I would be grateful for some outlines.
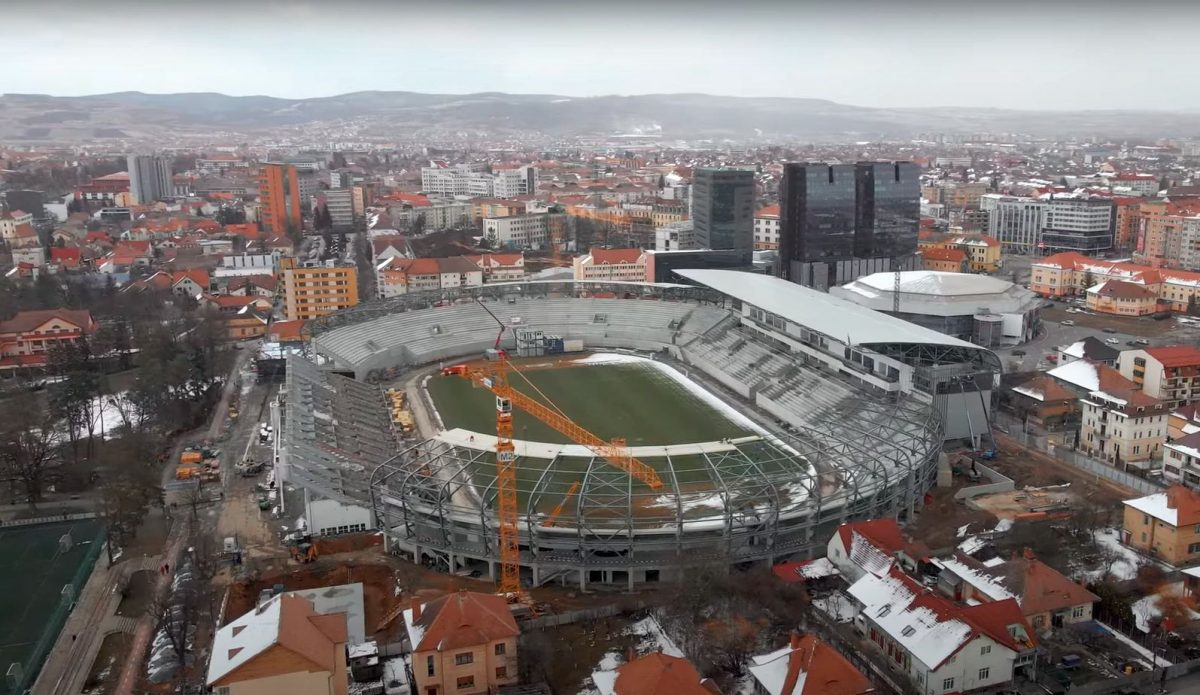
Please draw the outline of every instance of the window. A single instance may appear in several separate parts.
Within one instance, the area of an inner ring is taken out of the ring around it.
[[[435,673],[434,657],[432,656],[427,656],[427,676],[433,677]]]
[[[1083,617],[1085,613],[1085,606],[1075,606],[1072,610],[1072,617],[1077,618]]]
[[[906,626],[902,631],[902,636],[910,636],[915,633],[915,629],[911,626]]]
[[[506,643],[496,643],[494,650],[494,654],[498,656],[504,655],[506,652]]]
[[[980,647],[980,654],[985,655],[990,654],[991,650],[991,645],[985,645]]]
[[[469,652],[465,653],[460,653],[455,656],[455,661],[456,665],[465,665],[473,663],[473,654]]]
[[[1144,515],[1143,518],[1143,525],[1149,525],[1150,521],[1150,517],[1148,515]]]
[[[507,679],[507,667],[497,667],[495,670],[495,675],[497,679]]]
[[[465,676],[457,678],[456,683],[457,688],[460,690],[474,687],[474,676]]]
[[[990,672],[990,668],[986,667],[980,669],[978,673],[978,681],[985,681],[988,679]]]
[[[229,695],[230,691],[230,688],[226,686],[216,688],[216,695]]]
[[[1188,545],[1188,554],[1192,554],[1200,552],[1200,543],[1193,543]]]
[[[947,691],[953,689],[955,680],[954,678],[947,678],[943,680],[942,689]]]

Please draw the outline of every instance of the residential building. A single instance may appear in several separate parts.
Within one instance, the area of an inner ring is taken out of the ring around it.
[[[472,221],[477,222],[485,218],[506,217],[525,214],[527,211],[525,202],[521,201],[490,198],[470,200]]]
[[[18,248],[37,244],[37,237],[33,225],[33,214],[19,210],[12,210],[10,211],[0,211],[0,237],[9,248]]]
[[[301,215],[301,195],[298,171],[294,165],[279,163],[268,163],[263,165],[259,177],[259,192],[261,207],[261,222],[264,229],[271,234],[283,235],[299,233],[302,228]]]
[[[1123,543],[1175,566],[1191,564],[1200,559],[1200,492],[1180,484],[1170,486],[1166,491],[1124,501],[1123,528]]]
[[[1016,600],[1025,619],[1036,632],[1042,633],[1050,629],[1092,620],[1092,606],[1100,598],[1087,590],[1083,584],[1073,581],[1036,558],[1032,550],[1027,549],[1007,561],[983,563],[961,552],[950,558],[940,558],[933,563],[940,566],[936,585],[939,593],[957,602],[974,603],[989,603],[1011,599]]]
[[[1060,253],[1032,263],[1030,289],[1042,296],[1050,297],[1084,295],[1087,289],[1107,280],[1119,280],[1144,286],[1158,296],[1160,310],[1180,312],[1194,310],[1200,300],[1200,273],[1160,268],[1123,262],[1094,259],[1075,253]]]
[[[518,679],[517,641],[519,630],[504,598],[493,594],[460,591],[425,603],[415,599],[412,606],[403,613],[411,654],[411,666],[414,679],[414,692],[423,695],[473,695],[496,692],[499,687],[515,684]]]
[[[1200,349],[1190,346],[1172,346],[1168,347],[1149,347],[1122,351],[1117,362],[1121,375],[1131,380],[1148,395],[1163,401],[1170,410],[1200,399]]]
[[[884,518],[841,524],[827,544],[826,556],[846,580],[852,583],[867,574],[883,576],[896,564],[912,569],[916,568],[918,562],[924,559],[926,549],[919,544],[910,543],[904,536],[895,519]]]
[[[258,607],[220,628],[214,637],[206,682],[213,692],[230,695],[286,694],[291,695],[349,695],[346,657],[347,623],[344,613],[318,614],[309,600],[291,593],[283,593],[273,597]]]
[[[373,259],[377,262],[394,257],[409,257],[413,255],[406,238],[402,235],[386,234],[371,237]]]
[[[1133,251],[1137,243],[1140,218],[1138,214],[1139,206],[1143,199],[1137,198],[1120,197],[1111,199],[1114,205],[1114,249],[1124,252]]]
[[[1163,477],[1167,482],[1182,484],[1194,490],[1200,489],[1200,429],[1193,420],[1189,419],[1183,426],[1194,431],[1169,437],[1164,449],[1163,464]],[[1175,420],[1174,412],[1169,420]],[[1194,403],[1190,408],[1194,410]]]
[[[1001,394],[1001,406],[1012,412],[1027,430],[1031,428],[1052,431],[1062,431],[1070,429],[1073,437],[1080,420],[1080,401],[1076,393],[1062,385],[1054,378],[1046,374],[1040,374],[1024,382],[1013,386]]]
[[[325,208],[329,214],[331,223],[335,230],[347,230],[353,228],[354,222],[354,217],[352,199],[352,192],[348,189],[331,189],[323,192],[323,201]]]
[[[133,204],[146,205],[151,204],[160,199],[173,196],[173,183],[171,167],[171,160],[165,157],[150,155],[129,155],[127,158],[130,192]]]
[[[647,268],[648,258],[646,253],[640,249],[633,248],[629,249],[594,249],[586,254],[573,258],[574,280],[579,281],[600,281],[647,282]]]
[[[274,253],[255,253],[229,254],[221,256],[221,264],[214,269],[214,276],[218,278],[225,278],[243,276],[274,275],[277,271],[281,254],[278,251]]]
[[[753,656],[748,669],[754,678],[756,695],[863,695],[876,692],[873,683],[832,647],[812,634],[801,635],[793,633],[787,646],[764,655]]]
[[[978,273],[994,273],[999,270],[1001,262],[1001,245],[996,239],[984,234],[965,234],[954,228],[947,234],[932,232],[921,232],[918,239],[918,247],[922,252],[933,248],[962,250],[967,262],[967,271]]]
[[[8,372],[24,367],[45,367],[49,361],[49,354],[59,345],[81,341],[96,333],[98,327],[87,310],[58,309],[54,310],[22,311],[6,321],[0,321],[0,372]]]
[[[384,298],[422,291],[479,286],[484,283],[484,271],[480,266],[463,256],[443,258],[422,258],[412,259],[393,255],[376,265],[378,293],[380,297]]]
[[[338,264],[284,268],[283,276],[285,316],[287,320],[305,320],[357,305],[359,301],[357,271],[353,264],[339,265]]]
[[[473,171],[469,165],[460,164],[452,166],[439,166],[423,167],[421,171],[422,190],[425,194],[452,197],[456,196],[475,197],[491,197],[495,195],[495,180],[492,175],[481,171]]]
[[[600,695],[707,695],[721,695],[712,681],[702,677],[691,662],[681,657],[670,656],[659,650],[631,659],[614,669],[593,672],[592,678]]]
[[[921,258],[922,270],[933,271],[963,273],[968,272],[968,256],[963,250],[956,248],[941,248],[931,247],[919,249],[918,254]]]
[[[494,254],[473,255],[463,257],[477,265],[482,270],[484,283],[516,282],[527,280],[524,253],[498,253]]]
[[[1065,365],[1076,360],[1086,359],[1090,362],[1102,364],[1115,368],[1121,351],[1092,336],[1087,336],[1081,340],[1074,343],[1056,348],[1059,366]]]
[[[1047,204],[1039,199],[988,193],[981,196],[980,201],[981,209],[988,213],[987,233],[999,241],[1004,253],[1032,255],[1041,248],[1041,236]]]
[[[1052,198],[1047,202],[1040,246],[1050,253],[1075,252],[1090,255],[1095,255],[1113,248],[1114,224],[1114,205],[1107,199]]]
[[[1141,174],[1133,172],[1120,172],[1110,179],[1113,191],[1124,190],[1138,196],[1155,196],[1159,191],[1159,178],[1151,174]]]
[[[776,204],[759,209],[754,215],[754,250],[775,250],[779,249],[780,206]]]
[[[796,283],[824,291],[876,272],[916,269],[921,264],[916,255],[920,212],[919,167],[911,162],[862,162],[848,165],[785,163],[780,193],[780,270],[782,277]]]
[[[755,193],[754,172],[749,170],[718,168],[704,168],[695,170],[693,181],[692,218],[695,234],[700,244],[713,250],[730,249],[741,251],[753,251],[754,207]]]
[[[570,227],[570,217],[564,213],[537,213],[495,218],[487,218],[483,220],[483,237],[495,248],[543,249],[549,246],[556,236],[560,239],[567,239]]]
[[[1032,669],[1036,653],[1036,639],[1016,600],[1012,598],[963,606],[935,593],[894,566],[884,575],[865,574],[850,586],[848,593],[862,608],[855,621],[859,631],[923,693],[960,693],[1010,682],[1018,670]]]
[[[1159,457],[1166,439],[1168,409],[1163,402],[1144,393],[1135,383],[1108,366],[1096,365],[1099,388],[1090,392],[1087,397],[1081,399],[1082,413],[1079,447],[1089,455],[1120,467],[1131,466],[1146,469]]]
[[[436,231],[450,229],[463,229],[469,227],[472,221],[471,215],[473,207],[469,202],[457,202],[437,201],[430,206],[417,209],[416,213],[424,219],[424,231]]]
[[[1159,298],[1156,292],[1141,285],[1118,280],[1107,280],[1086,289],[1086,302],[1089,309],[1098,313],[1127,316],[1142,316],[1156,313],[1159,309]]]
[[[655,229],[674,224],[688,219],[687,201],[682,200],[662,198],[657,198],[652,206],[651,221]]]
[[[258,309],[248,305],[236,313],[225,318],[226,338],[231,341],[240,341],[261,338],[266,334],[269,322],[269,314],[265,311]]]

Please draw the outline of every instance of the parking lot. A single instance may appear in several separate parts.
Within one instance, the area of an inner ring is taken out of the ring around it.
[[[1054,364],[1045,358],[1061,346],[1066,346],[1090,336],[1106,341],[1118,350],[1133,349],[1133,341],[1145,340],[1154,346],[1200,342],[1200,320],[1187,317],[1176,317],[1160,320],[1144,317],[1137,318],[1108,316],[1089,312],[1075,302],[1055,301],[1042,310],[1042,332],[1033,340],[1018,346],[994,349],[1003,361],[1006,371],[1029,371],[1053,368]]]

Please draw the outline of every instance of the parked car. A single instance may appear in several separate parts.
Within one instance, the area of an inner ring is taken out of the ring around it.
[[[1104,327],[1103,329],[1102,327],[1102,332],[1111,334],[1116,333],[1116,330],[1110,327]]]
[[[1120,344],[1120,340],[1118,338],[1112,337],[1111,338],[1107,338],[1105,341],[1107,344],[1116,345]]]
[[[1074,320],[1066,319],[1068,320],[1063,320],[1061,323],[1062,326],[1073,326],[1077,324]]]
[[[1058,363],[1058,356],[1055,354],[1047,354],[1045,358],[1047,362],[1054,363]]]
[[[1135,339],[1133,343],[1140,346],[1150,346],[1150,341],[1146,339]]]

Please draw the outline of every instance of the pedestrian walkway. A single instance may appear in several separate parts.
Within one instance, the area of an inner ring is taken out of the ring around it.
[[[116,695],[131,695],[141,675],[142,665],[156,626],[154,618],[148,614],[140,617],[134,631],[134,641],[122,669],[120,679],[115,691]],[[169,543],[169,549],[166,555],[150,563],[144,560],[143,564],[150,564],[150,568],[156,568],[166,562],[173,570],[159,575],[155,590],[155,596],[161,596],[168,591],[180,558],[189,536],[189,529],[185,523],[179,523],[173,529],[174,541]],[[175,529],[179,529],[178,535],[174,533]]]
[[[114,614],[120,601],[120,591],[128,576],[128,569],[124,563],[110,568],[105,557],[99,561],[84,587],[55,644],[45,662],[31,691],[32,695],[73,695],[80,692],[103,641],[104,632],[101,628],[105,621]]]

